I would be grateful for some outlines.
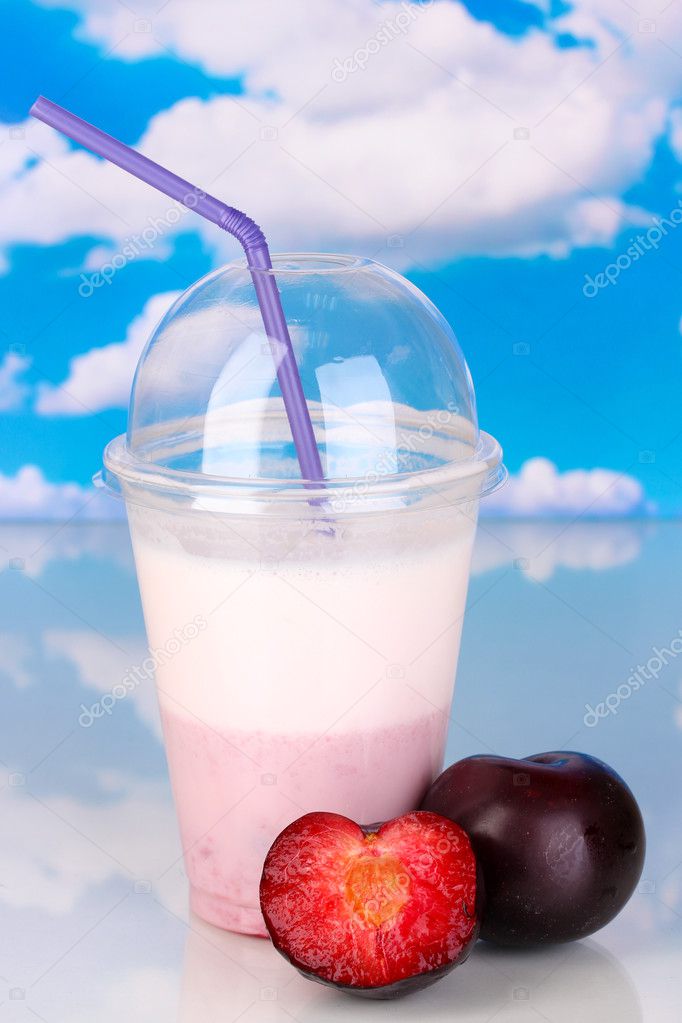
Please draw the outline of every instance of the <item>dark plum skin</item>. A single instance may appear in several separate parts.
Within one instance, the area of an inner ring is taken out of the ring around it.
[[[482,870],[485,886],[485,908],[480,937],[502,945],[519,946],[581,939],[603,927],[617,915],[633,893],[641,874],[645,851],[645,833],[641,813],[631,791],[617,773],[596,758],[576,752],[548,752],[519,760],[487,755],[472,756],[455,763],[436,779],[420,807],[449,817],[467,832]]]
[[[403,979],[392,984],[372,988],[368,987],[362,988],[349,986],[323,980],[307,971],[297,967],[298,972],[305,978],[334,989],[372,1000],[393,1000],[425,989],[431,986],[451,972],[456,967],[465,962],[468,958],[478,937],[479,933],[475,932],[456,961],[434,970]]]

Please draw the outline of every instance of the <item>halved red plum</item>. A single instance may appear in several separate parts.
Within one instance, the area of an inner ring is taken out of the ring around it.
[[[416,811],[382,824],[364,828],[339,814],[319,812],[307,814],[288,826],[274,842],[266,857],[260,888],[261,906],[267,929],[276,947],[305,977],[372,998],[389,998],[429,985],[466,959],[479,931],[479,899],[476,862],[468,836],[457,824],[433,812]]]

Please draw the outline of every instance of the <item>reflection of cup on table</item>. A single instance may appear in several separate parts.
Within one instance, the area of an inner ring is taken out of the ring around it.
[[[177,1017],[177,1023],[207,1023],[222,1020],[239,1020],[241,1016],[250,1023],[290,1023],[291,1019],[298,1020],[301,1009],[315,1002],[321,994],[329,996],[330,992],[307,982],[295,972],[270,943],[218,930],[192,914],[187,931]]]
[[[458,1020],[490,1020],[497,1009],[505,1023],[527,1023],[528,1019],[545,1018],[555,1023],[602,1023],[613,1020],[622,1023],[642,1023],[643,1015],[638,992],[623,963],[601,944],[590,938],[567,945],[547,946],[531,950],[498,947],[479,941],[464,970],[419,994],[423,1018],[430,1020],[452,1020],[452,1007],[456,999]],[[178,1019],[178,1023],[204,1023],[208,1020],[238,1019],[240,1011],[250,1023],[286,1023],[293,1018],[300,1023],[349,1020],[365,1023],[376,1018],[374,1002],[344,997],[298,976],[270,944],[219,931],[193,916],[187,935]],[[390,1003],[391,1021],[410,1023],[415,1019],[414,1003],[410,998]]]
[[[413,809],[442,763],[479,497],[501,481],[500,450],[493,438],[479,434],[467,368],[446,323],[424,296],[398,275],[370,261],[329,255],[275,259],[276,275],[324,468],[325,484],[301,482],[269,345],[263,333],[249,271],[236,263],[198,282],[166,315],[145,350],[135,379],[128,434],[107,447],[105,478],[126,500],[150,647],[154,654],[166,744],[194,911],[222,927],[263,934],[257,885],[265,853],[277,833],[296,816],[317,809],[341,812],[365,824]]]

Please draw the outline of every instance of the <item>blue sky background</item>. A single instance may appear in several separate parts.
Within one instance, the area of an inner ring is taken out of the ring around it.
[[[419,118],[419,71],[409,100],[388,101],[403,60],[418,60],[434,72],[442,58],[427,46],[448,45],[435,19],[453,16],[452,118],[462,120],[465,148],[488,130],[476,112],[537,91],[532,59],[550,88],[565,66],[567,85],[557,85],[560,112],[576,127],[557,165],[554,136],[538,136],[536,164],[553,168],[552,185],[539,203],[528,184],[527,217],[501,199],[478,160],[471,177],[448,147],[423,152],[421,160],[443,162],[444,196],[434,194],[426,233],[405,231],[397,211],[377,214],[386,230],[383,242],[352,223],[343,237],[321,223],[313,244],[292,218],[273,223],[274,249],[351,249],[396,265],[438,305],[458,334],[476,384],[481,425],[501,440],[514,481],[496,508],[498,514],[679,514],[682,507],[682,422],[680,417],[682,232],[675,229],[590,299],[582,293],[587,275],[597,275],[627,250],[630,240],[678,207],[680,174],[676,113],[682,70],[682,27],[670,17],[647,29],[647,14],[601,0],[575,5],[510,2],[431,3],[349,83],[348,102],[315,109],[331,65],[320,53],[315,18],[311,20],[309,80],[290,90],[291,73],[279,56],[290,43],[275,7],[259,53],[246,4],[212,6],[220,30],[233,34],[225,49],[245,49],[244,61],[215,52],[215,21],[183,43],[183,22],[194,5],[176,0],[158,14],[85,0],[5,0],[0,55],[5,74],[0,107],[0,213],[9,208],[11,223],[2,236],[0,368],[0,515],[11,518],[100,514],[105,506],[90,500],[89,482],[107,440],[125,429],[126,413],[121,394],[73,413],[39,397],[69,380],[71,359],[126,339],[131,324],[154,296],[181,289],[222,262],[238,256],[235,246],[217,242],[191,217],[148,258],[137,257],[86,301],[78,295],[79,274],[121,244],[120,212],[134,226],[125,194],[111,196],[111,230],[101,205],[88,234],[88,210],[104,193],[73,159],[71,144],[45,155],[49,130],[25,122],[29,105],[42,92],[129,143],[139,145],[157,117],[189,99],[208,112],[223,97],[266,105],[271,122],[282,124],[287,103],[313,145],[345,126],[358,147],[357,174],[382,181],[391,170],[390,188],[407,202],[420,187],[420,168],[363,166],[366,118],[399,125],[407,106]],[[293,193],[275,177],[264,201],[228,170],[212,188],[220,197],[244,206],[267,227],[269,210],[290,202]],[[341,60],[366,42],[400,4],[354,4],[356,24],[340,24],[336,54]],[[482,210],[459,235],[457,213],[448,212],[453,190],[469,210],[484,179]],[[535,142],[514,136],[511,122],[491,166]],[[181,126],[175,131],[176,160],[167,143],[150,147],[183,173],[184,140]],[[316,201],[337,203],[344,183],[327,175]],[[52,232],[28,229],[63,208],[67,194],[70,211]],[[429,78],[424,86],[424,125],[434,116],[428,91],[442,95]],[[517,64],[527,47],[528,83],[519,82]],[[649,70],[649,93],[643,96],[631,82]],[[231,157],[229,132],[221,144],[223,166]],[[510,189],[524,169],[509,164]],[[394,234],[405,240],[395,249],[385,241]],[[605,123],[614,135],[598,144]],[[499,66],[499,54],[509,54],[509,67]],[[367,111],[357,97],[366,91]]]

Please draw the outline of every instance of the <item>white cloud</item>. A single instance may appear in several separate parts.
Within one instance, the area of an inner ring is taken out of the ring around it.
[[[629,475],[602,468],[572,470],[561,473],[549,459],[537,457],[526,461],[517,475],[510,477],[504,487],[484,499],[482,503],[482,515],[524,518],[585,516],[595,518],[647,515],[651,510],[640,482]]]
[[[483,518],[563,518],[581,516],[592,518],[615,518],[650,514],[653,509],[639,481],[626,474],[606,469],[574,470],[561,473],[551,461],[537,457],[525,462],[519,473],[511,477],[502,489],[483,499],[481,512]],[[0,510],[4,520],[27,519],[50,521],[74,518],[94,520],[108,520],[123,517],[122,503],[102,492],[70,482],[52,483],[46,479],[41,469],[34,465],[25,465],[13,476],[0,475]]]
[[[338,249],[368,253],[398,264],[448,259],[464,254],[563,254],[576,246],[611,243],[627,215],[641,221],[642,211],[629,211],[618,197],[645,172],[682,79],[682,63],[655,40],[682,47],[682,14],[674,4],[657,21],[656,39],[638,31],[638,18],[625,4],[596,0],[567,15],[559,25],[595,40],[595,47],[556,48],[548,34],[535,31],[515,40],[472,18],[460,4],[440,0],[420,9],[407,29],[367,58],[366,67],[336,82],[331,74],[337,60],[358,59],[385,22],[402,9],[396,4],[350,3],[254,0],[235,19],[215,0],[168,4],[157,13],[136,3],[136,12],[101,0],[75,0],[84,17],[80,33],[130,59],[168,48],[212,73],[243,76],[248,96],[184,100],[153,118],[138,145],[144,152],[253,215],[264,226],[274,249]],[[48,159],[30,167],[13,153],[0,205],[0,243],[15,240],[51,242],[79,233],[98,234],[112,244],[145,228],[148,217],[162,215],[169,201],[82,151],[63,150],[51,139]],[[193,224],[220,255],[236,255],[235,242],[196,218],[182,219],[179,231]],[[26,127],[31,150],[47,145],[44,125]],[[406,247],[385,250],[387,236],[404,235]],[[135,19],[150,17],[153,32],[134,32]],[[530,139],[513,138],[517,128],[529,128]]]
[[[82,272],[99,272],[104,264],[110,263],[111,259],[115,256],[116,250],[110,246],[102,245],[95,245],[86,255],[82,267]]]
[[[126,525],[118,521],[94,521],[84,522],[77,519],[70,524],[41,521],[0,521],[0,549],[8,553],[5,562],[0,561],[0,569],[12,570],[9,566],[10,559],[19,558],[24,573],[32,578],[39,578],[51,565],[86,560],[98,563],[104,562],[107,569],[114,567],[133,575],[134,570],[128,532]],[[112,498],[101,504],[99,508],[105,508],[108,513],[101,518],[118,518],[122,512],[121,505]]]
[[[16,352],[9,351],[0,364],[0,411],[10,411],[21,407],[30,388],[21,378],[31,363],[31,359]]]
[[[669,135],[671,146],[678,159],[682,159],[682,109],[678,108],[671,111],[670,118],[670,133]]]
[[[0,632],[0,648],[2,652],[2,659],[0,663],[0,672],[11,679],[16,689],[22,689],[30,685],[32,678],[30,663],[32,651],[32,646],[27,637],[19,632]]]
[[[131,669],[139,669],[135,679],[141,674],[141,679],[122,701],[115,703],[111,713],[116,714],[121,702],[130,702],[139,718],[160,741],[161,728],[154,680],[146,675],[141,666],[150,655],[149,649],[140,636],[119,640],[125,651],[113,646],[105,637],[91,630],[60,630],[54,629],[44,632],[43,641],[47,653],[68,660],[75,669],[81,683],[96,691],[98,695],[109,692],[131,673]],[[94,728],[107,726],[107,718],[94,722]],[[74,716],[81,712],[79,707]]]
[[[630,563],[640,555],[643,539],[643,524],[624,521],[574,522],[567,527],[564,521],[536,521],[530,522],[485,518],[479,524],[472,562],[472,573],[476,575],[500,568],[514,566],[531,580],[548,581],[557,569],[566,568],[572,571],[604,571]]]
[[[83,415],[109,408],[127,406],[133,377],[140,354],[154,327],[180,293],[175,291],[155,295],[147,301],[142,311],[130,324],[124,341],[92,349],[71,359],[67,378],[61,385],[54,385],[43,383],[39,385],[36,400],[36,412],[45,415]]]
[[[119,517],[123,514],[118,502],[93,488],[85,487],[73,482],[54,483],[47,480],[42,470],[36,465],[28,464],[21,467],[14,476],[0,474],[0,517],[6,520],[26,519],[51,521],[69,519],[73,517],[91,519]]]
[[[128,778],[119,783],[117,798],[89,804],[66,795],[46,800],[53,813],[34,800],[11,789],[5,791],[2,810],[6,825],[0,838],[0,902],[18,907],[32,907],[56,914],[71,912],[80,899],[88,895],[92,887],[117,877],[155,878],[175,858],[177,843],[175,822],[167,782],[138,782]]]

